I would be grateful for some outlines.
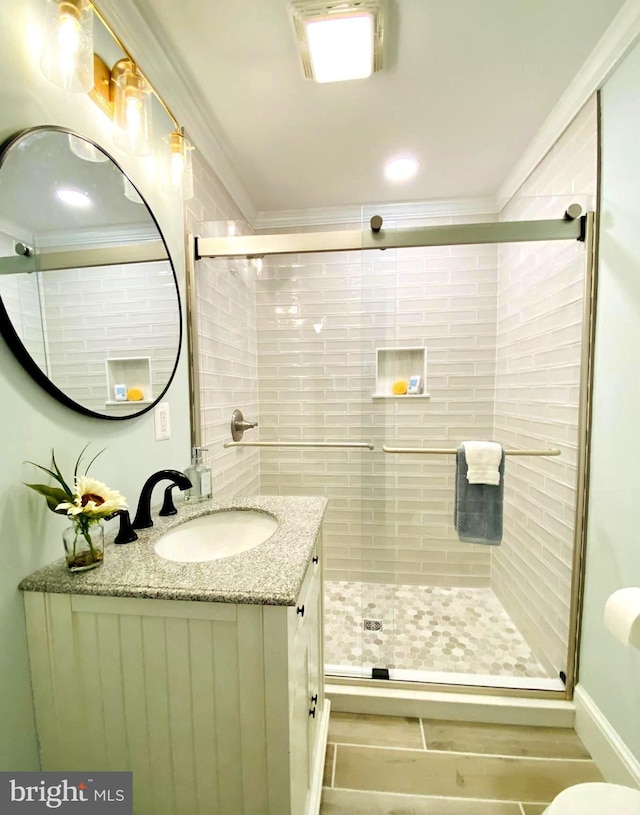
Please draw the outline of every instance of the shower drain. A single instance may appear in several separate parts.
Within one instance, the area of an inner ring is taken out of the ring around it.
[[[373,631],[382,631],[382,621],[380,620],[365,619],[363,623],[364,630]]]

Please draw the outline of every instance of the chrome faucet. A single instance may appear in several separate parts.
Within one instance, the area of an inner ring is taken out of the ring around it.
[[[175,470],[162,470],[155,473],[149,477],[143,486],[139,500],[136,514],[132,525],[134,529],[141,529],[153,526],[153,522],[151,516],[151,500],[154,487],[160,482],[164,480],[170,480],[176,486],[178,486],[182,491],[192,487],[192,483],[181,471]]]

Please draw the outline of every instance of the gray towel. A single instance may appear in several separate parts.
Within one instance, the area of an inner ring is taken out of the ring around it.
[[[503,451],[499,469],[500,485],[469,484],[467,477],[468,470],[464,448],[460,447],[457,452],[456,460],[455,505],[454,511],[455,527],[460,541],[480,544],[499,545],[502,538],[505,455]]]

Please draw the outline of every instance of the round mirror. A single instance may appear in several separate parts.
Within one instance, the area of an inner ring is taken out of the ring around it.
[[[57,127],[38,127],[14,135],[0,149],[0,331],[24,367],[52,395],[78,412],[107,419],[127,419],[150,410],[166,391],[175,373],[180,350],[182,329],[179,293],[175,273],[165,242],[151,210],[119,166],[102,148],[77,134]]]

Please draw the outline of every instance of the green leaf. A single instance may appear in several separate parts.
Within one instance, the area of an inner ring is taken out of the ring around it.
[[[31,484],[25,483],[25,485],[45,497],[49,509],[57,514],[67,515],[66,510],[56,510],[56,508],[61,502],[68,501],[69,495],[62,489],[43,484]]]
[[[25,462],[31,464],[48,474],[64,487],[67,486],[62,478],[58,476],[55,472],[43,466],[31,461]],[[69,498],[74,494],[70,491],[65,493]]]
[[[85,452],[90,445],[89,441],[82,450],[80,454],[79,455],[74,468],[74,482],[75,482],[80,463]]]
[[[68,495],[72,495],[73,493],[64,479],[56,463],[55,458],[54,450],[52,448],[52,462],[54,470],[57,475],[57,479],[64,489],[67,491]]]
[[[86,468],[85,471],[85,475],[87,475],[90,468],[95,461],[107,448],[102,448],[104,449],[97,453]]]

